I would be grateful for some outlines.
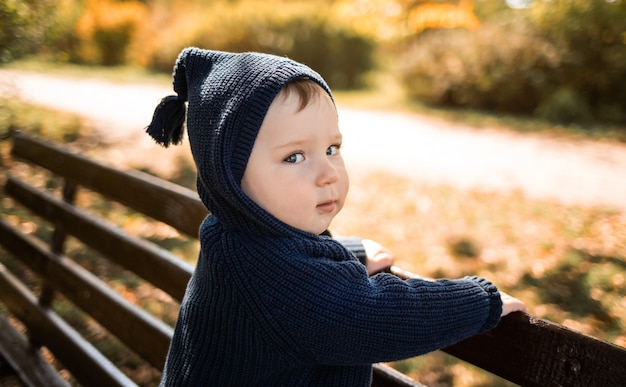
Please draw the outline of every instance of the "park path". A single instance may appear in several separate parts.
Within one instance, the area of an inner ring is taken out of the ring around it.
[[[421,115],[353,109],[339,106],[340,125],[344,136],[343,154],[350,172],[357,173],[375,170],[386,171],[426,182],[450,184],[459,188],[504,191],[519,190],[530,197],[545,200],[555,200],[566,204],[592,206],[607,206],[626,211],[626,144],[587,140],[578,140],[548,137],[540,134],[524,134],[486,128],[478,129]],[[0,70],[0,88],[3,94],[12,93],[25,101],[79,114],[85,117],[104,143],[111,145],[104,156],[109,162],[137,166],[157,163],[166,173],[173,155],[188,152],[188,145],[164,150],[156,146],[143,130],[150,120],[154,108],[161,98],[172,93],[170,85],[122,84],[89,79],[70,78],[10,70]]]

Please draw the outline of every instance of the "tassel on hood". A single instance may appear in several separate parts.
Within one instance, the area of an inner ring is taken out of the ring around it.
[[[151,124],[146,128],[146,132],[155,139],[156,142],[167,148],[172,142],[175,146],[181,143],[183,134],[186,111],[185,101],[181,100],[178,96],[168,96],[163,98],[155,110]]]

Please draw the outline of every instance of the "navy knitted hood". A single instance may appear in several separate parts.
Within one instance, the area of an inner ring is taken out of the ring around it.
[[[226,229],[277,235],[292,235],[301,232],[281,222],[254,203],[243,191],[240,184],[257,135],[271,103],[282,88],[296,78],[308,78],[317,83],[332,97],[331,91],[320,75],[308,67],[287,58],[258,53],[234,53],[188,48],[180,53],[173,70],[173,86],[177,95],[165,97],[156,108],[152,122],[146,130],[157,142],[166,147],[181,142],[185,118],[192,153],[197,169],[197,188],[200,198],[209,211],[218,218]]]

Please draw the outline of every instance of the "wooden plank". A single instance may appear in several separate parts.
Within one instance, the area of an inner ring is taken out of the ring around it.
[[[193,271],[193,267],[171,253],[148,242],[131,236],[114,226],[46,193],[39,191],[10,175],[5,186],[5,192],[35,213],[51,222],[57,222],[63,225],[64,230],[113,261],[130,270],[163,290],[179,301],[183,298],[186,286]]]
[[[373,365],[372,383],[370,387],[425,387],[425,386],[394,369],[384,364],[380,363]]]
[[[626,385],[626,349],[610,344],[527,314],[515,313],[504,317],[498,327],[480,336],[475,336],[443,350],[446,352],[518,384],[528,386],[560,385],[565,386],[615,386]]]
[[[13,136],[12,156],[25,160],[48,169],[56,174],[75,181],[79,184],[101,193],[140,212],[170,225],[186,235],[197,238],[199,225],[207,214],[207,210],[199,199],[197,193],[193,191],[142,172],[132,170],[124,172],[88,159],[76,153],[72,153],[65,148],[33,137],[17,131]]]
[[[89,314],[124,343],[158,369],[162,369],[173,331],[171,327],[136,306],[131,304],[93,275],[79,265],[64,257],[56,256],[48,251],[44,245],[37,239],[24,235],[0,218],[0,244],[30,267],[29,268],[45,279],[46,283],[60,291],[69,299]]]
[[[443,350],[448,353],[519,384],[527,386],[552,385],[587,386],[626,385],[626,349],[589,337],[555,324],[521,313],[516,313],[502,319],[498,327],[482,335],[475,336]],[[58,174],[74,180],[148,215],[165,222],[193,237],[197,237],[197,228],[207,212],[193,192],[151,176],[137,172],[121,172],[98,164],[64,149],[27,136],[18,134],[15,138],[14,155],[29,160]],[[388,374],[377,365],[374,371],[375,379]],[[405,279],[415,275],[396,270],[396,274]]]
[[[56,387],[69,386],[69,383],[62,379],[55,369],[43,359],[38,350],[31,347],[25,337],[12,326],[4,317],[0,315],[0,353],[4,359],[8,362],[19,378],[26,386],[33,387]],[[0,263],[0,276],[6,270]]]
[[[136,384],[115,367],[115,366],[52,311],[39,306],[36,297],[0,263],[0,298],[12,313],[25,324],[31,336],[38,341],[45,344],[55,356],[72,374],[82,385],[131,386]],[[28,373],[33,370],[24,370]]]
[[[471,337],[445,349],[443,351],[513,382],[525,386],[616,386],[626,385],[626,349],[582,334],[564,327],[530,315],[517,312],[504,317],[496,328],[484,334]],[[412,274],[392,267],[392,272],[403,278],[410,278]]]

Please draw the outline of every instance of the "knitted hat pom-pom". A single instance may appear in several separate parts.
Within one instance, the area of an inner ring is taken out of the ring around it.
[[[180,143],[182,139],[184,122],[185,122],[186,111],[185,102],[177,96],[169,96],[162,99],[160,103],[156,108],[150,125],[146,128],[146,132],[158,143],[167,148],[172,142],[175,146]]]

